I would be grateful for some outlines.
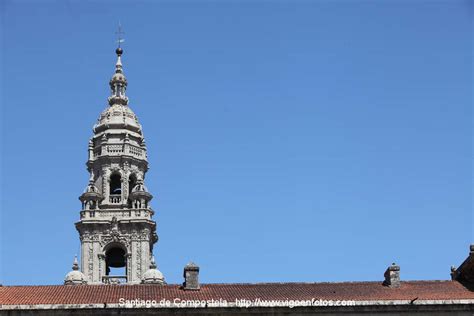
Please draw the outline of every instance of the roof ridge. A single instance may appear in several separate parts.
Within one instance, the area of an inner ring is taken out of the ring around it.
[[[222,285],[226,286],[230,285],[234,286],[245,285],[303,285],[328,284],[372,284],[383,283],[383,280],[376,280],[374,281],[327,281],[317,282],[319,281],[311,282],[310,281],[304,282],[293,281],[289,282],[257,282],[253,283],[249,282],[239,282],[231,283],[233,282],[215,283],[201,283],[201,286],[207,286]],[[68,286],[61,284],[19,285],[7,285],[3,284],[0,288],[23,287],[68,287]],[[151,286],[148,284],[124,284],[116,285],[94,284],[89,284],[85,285],[80,286],[95,287],[109,287],[111,286],[118,287]],[[405,280],[400,283],[423,283],[454,282],[451,280]],[[167,284],[165,285],[159,285],[166,287],[181,287],[183,284]],[[155,286],[157,285],[150,285]]]

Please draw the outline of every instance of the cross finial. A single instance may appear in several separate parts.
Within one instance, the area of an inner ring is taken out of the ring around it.
[[[125,34],[122,29],[121,23],[119,21],[118,30],[119,31],[115,32],[117,35],[117,39],[118,37],[117,41],[119,49],[121,47],[121,43],[125,41],[124,40],[122,36],[124,34]]]

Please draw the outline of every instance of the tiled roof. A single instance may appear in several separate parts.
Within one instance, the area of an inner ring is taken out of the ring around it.
[[[131,300],[135,299],[152,300],[166,299],[171,300],[178,298],[182,300],[222,300],[233,301],[237,299],[286,300],[309,300],[313,299],[332,300],[376,301],[405,300],[474,300],[474,293],[456,281],[407,281],[401,283],[400,288],[391,288],[383,286],[381,282],[308,283],[272,283],[250,284],[202,284],[200,290],[195,291],[183,290],[180,285],[85,285],[67,286],[63,285],[41,286],[0,286],[0,305],[79,304],[117,304],[120,298]]]

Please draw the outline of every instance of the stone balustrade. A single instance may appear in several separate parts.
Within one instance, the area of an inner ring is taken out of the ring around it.
[[[111,194],[109,197],[109,202],[113,204],[117,204],[121,203],[122,198],[121,195],[117,194]]]
[[[154,212],[150,209],[129,209],[127,210],[84,210],[80,212],[81,219],[111,219],[115,217],[119,219],[122,218],[132,218],[151,219]]]
[[[138,158],[146,159],[146,152],[143,148],[129,144],[104,144],[93,151],[95,158],[102,156],[129,155]]]
[[[127,282],[127,276],[103,276],[102,278],[102,282],[105,284],[116,284],[114,285],[121,284],[126,284]]]

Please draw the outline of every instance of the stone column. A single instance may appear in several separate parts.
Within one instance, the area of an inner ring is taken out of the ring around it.
[[[131,282],[133,273],[132,272],[132,262],[131,264],[132,259],[132,255],[130,252],[125,255],[126,257],[126,269],[127,283],[129,283]]]
[[[99,253],[98,256],[98,261],[99,265],[98,272],[99,280],[102,284],[102,279],[106,274],[106,270],[105,272],[106,266],[105,260],[106,258],[105,254],[101,253]]]

